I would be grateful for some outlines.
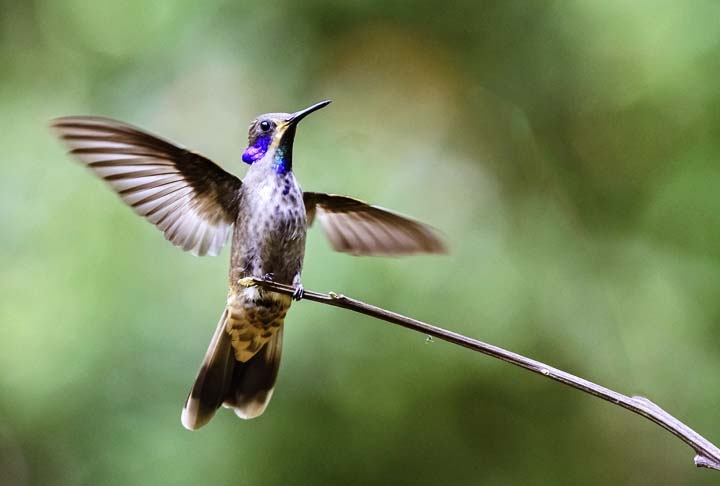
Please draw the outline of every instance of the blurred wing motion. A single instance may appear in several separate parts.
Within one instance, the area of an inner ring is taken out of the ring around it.
[[[444,243],[433,228],[382,208],[369,205],[363,202],[349,197],[322,193],[304,192],[304,200],[310,225],[317,216],[334,250],[359,255],[397,255],[419,253],[443,253],[447,251]]]
[[[137,213],[156,225],[170,242],[196,255],[217,255],[225,243],[237,216],[241,181],[204,157],[127,124],[106,118],[77,116],[54,119],[51,126],[70,149],[70,153],[106,182]]]

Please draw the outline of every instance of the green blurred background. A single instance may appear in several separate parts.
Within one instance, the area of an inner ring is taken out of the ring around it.
[[[338,291],[520,352],[627,393],[647,395],[710,439],[720,441],[720,332],[720,164],[720,33],[717,1],[459,1],[452,7],[433,2],[307,0],[303,2],[172,1],[0,0],[0,217],[0,481],[1,485],[323,484],[718,484],[719,474],[692,468],[692,450],[665,432],[628,412],[482,356],[385,323],[312,303],[295,304],[287,320],[283,364],[273,402],[263,417],[245,423],[224,410],[198,433],[181,428],[180,409],[225,301],[228,256],[197,259],[169,245],[157,230],[133,214],[100,182],[68,157],[46,127],[50,117],[72,114],[101,114],[125,120],[195,148],[241,176],[247,124],[257,113],[295,110],[329,97],[335,103],[302,124],[295,147],[296,172],[305,189],[349,194],[427,220],[445,233],[453,252],[446,257],[358,258],[332,253],[319,230],[310,234],[304,277],[306,289]]]

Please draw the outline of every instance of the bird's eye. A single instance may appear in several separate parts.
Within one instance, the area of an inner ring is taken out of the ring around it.
[[[265,120],[260,123],[260,129],[264,132],[266,132],[270,130],[272,126],[271,122]]]

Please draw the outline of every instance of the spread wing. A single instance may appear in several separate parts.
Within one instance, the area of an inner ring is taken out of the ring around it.
[[[70,149],[70,154],[101,178],[136,212],[158,227],[170,242],[196,255],[217,255],[225,243],[236,219],[242,182],[206,158],[127,124],[106,118],[77,116],[54,119],[51,125],[59,137]]]
[[[435,230],[431,227],[379,207],[369,205],[361,201],[349,197],[322,193],[304,192],[304,199],[310,225],[316,217],[319,220],[334,250],[359,255],[398,255],[418,253],[443,253],[447,251],[445,245]]]

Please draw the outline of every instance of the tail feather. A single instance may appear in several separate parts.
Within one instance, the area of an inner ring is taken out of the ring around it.
[[[279,368],[282,345],[282,328],[281,326],[258,353],[245,363],[236,362],[232,378],[232,384],[223,404],[226,408],[233,408],[235,412],[240,418],[247,419],[255,418],[263,413],[271,398]]]
[[[183,426],[190,430],[194,430],[204,425],[211,419],[222,402],[225,396],[232,377],[234,362],[230,337],[225,331],[225,324],[229,311],[225,309],[220,319],[188,398],[182,412],[181,419]]]
[[[231,337],[226,330],[226,322],[228,318],[227,308],[221,317],[185,405],[182,410],[181,421],[184,427],[190,430],[196,430],[211,420],[218,408],[222,405],[228,408],[232,408],[239,417],[246,419],[254,418],[262,414],[271,398],[280,363],[282,340],[282,326],[277,330],[268,343],[246,362],[236,360],[233,351]]]

